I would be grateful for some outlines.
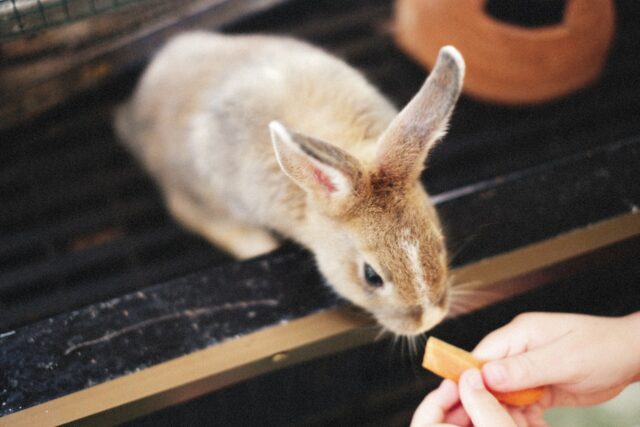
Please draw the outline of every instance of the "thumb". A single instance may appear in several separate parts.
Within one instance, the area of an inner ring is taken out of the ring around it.
[[[502,359],[485,362],[482,368],[483,378],[490,389],[503,392],[520,390],[545,385],[564,383],[571,380],[576,368],[573,364],[566,361],[570,358],[566,355],[561,355],[551,346],[545,346],[537,349]]]
[[[461,377],[459,387],[461,403],[475,427],[516,427],[516,424],[507,411],[485,387],[480,372],[476,369],[471,369],[464,372]]]

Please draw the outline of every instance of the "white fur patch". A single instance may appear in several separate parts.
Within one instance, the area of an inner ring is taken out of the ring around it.
[[[277,160],[283,172],[293,179],[293,178],[289,173],[285,160],[284,162],[283,150],[287,149],[292,151],[299,152],[299,150],[295,143],[292,141],[292,137],[288,130],[278,121],[273,121],[269,123],[269,127],[271,135],[271,140]],[[286,145],[286,147],[281,147],[281,145]]]
[[[211,169],[211,165],[209,161],[210,153],[206,152],[210,144],[211,136],[209,131],[211,119],[208,114],[197,114],[192,117],[190,128],[190,135],[186,142],[189,148],[185,151],[192,153],[194,161],[193,167],[198,175],[204,177],[210,174]]]
[[[382,284],[384,285],[379,289],[378,293],[383,296],[387,296],[391,295],[394,288],[394,284],[391,282],[386,281]]]
[[[284,81],[284,76],[281,70],[278,68],[271,66],[265,66],[263,71],[264,73],[263,78],[266,78],[271,80],[272,82],[269,83]]]
[[[405,238],[401,240],[400,244],[402,248],[407,255],[410,262],[413,275],[416,279],[423,295],[427,294],[428,287],[426,282],[423,268],[420,259],[419,243],[416,241],[412,242]]]

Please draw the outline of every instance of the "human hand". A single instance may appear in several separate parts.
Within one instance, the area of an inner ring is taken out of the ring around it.
[[[544,409],[555,406],[592,405],[611,399],[621,392],[627,385],[640,379],[640,313],[618,318],[609,318],[574,314],[554,313],[527,313],[517,317],[510,323],[486,336],[473,351],[473,355],[483,360],[490,360],[481,369],[486,386],[495,391],[511,391],[547,385],[544,395],[535,406]],[[530,422],[542,421],[542,409],[538,415],[531,417]]]
[[[427,395],[415,412],[410,427],[455,427],[459,426],[466,427],[472,425],[478,427],[509,427],[526,426],[526,424],[517,424],[510,414],[509,410],[502,406],[490,392],[485,388],[480,372],[476,369],[471,369],[462,373],[459,386],[449,380],[444,380],[438,388]]]

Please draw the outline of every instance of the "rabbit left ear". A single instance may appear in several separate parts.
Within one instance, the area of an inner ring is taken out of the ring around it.
[[[414,180],[418,178],[423,168],[424,162],[429,150],[437,140],[443,136],[446,131],[449,119],[462,88],[465,68],[464,60],[458,51],[452,46],[445,46],[441,50],[432,71],[420,90],[391,123],[381,137],[376,159],[378,167],[386,176],[390,176],[395,180]]]
[[[273,121],[269,125],[272,143],[275,151],[277,160],[283,172],[299,186],[312,195],[320,202],[330,204],[331,210],[341,207],[353,198],[354,190],[363,175],[358,161],[344,150],[322,141],[290,131],[277,121]]]

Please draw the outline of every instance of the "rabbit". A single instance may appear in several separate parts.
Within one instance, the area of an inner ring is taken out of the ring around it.
[[[289,37],[260,35],[226,35],[204,32],[191,32],[178,35],[162,48],[145,71],[131,99],[117,110],[115,127],[120,138],[159,184],[169,210],[183,225],[239,258],[251,257],[276,249],[280,237],[294,240],[312,251],[320,272],[336,293],[372,314],[385,331],[404,336],[418,335],[440,322],[448,312],[447,256],[440,222],[420,179],[428,151],[445,134],[450,116],[461,90],[465,66],[459,51],[449,45],[442,48],[432,72],[417,94],[399,113],[358,71],[325,51]]]

